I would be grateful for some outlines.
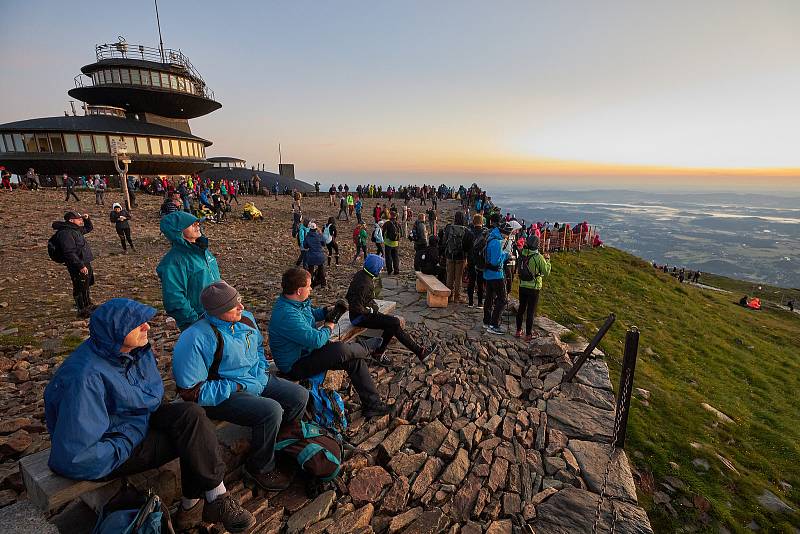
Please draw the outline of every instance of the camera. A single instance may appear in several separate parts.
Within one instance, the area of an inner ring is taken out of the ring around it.
[[[346,311],[348,311],[348,305],[347,301],[343,299],[338,299],[334,306],[327,309],[325,320],[327,322],[338,323],[339,320]]]

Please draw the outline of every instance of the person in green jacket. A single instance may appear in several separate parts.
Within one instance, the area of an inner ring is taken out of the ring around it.
[[[172,243],[172,247],[162,259],[156,269],[161,282],[163,303],[166,313],[175,320],[180,330],[185,330],[201,317],[204,311],[200,298],[202,290],[209,285],[221,279],[216,257],[208,249],[208,238],[201,233],[200,223],[204,220],[182,211],[177,211],[164,216],[160,222],[161,233]]]
[[[534,337],[532,333],[533,321],[538,303],[543,278],[549,275],[551,271],[551,264],[547,253],[543,255],[539,252],[539,245],[540,239],[536,235],[532,235],[527,238],[525,245],[520,254],[519,263],[519,304],[516,319],[516,330],[515,337],[522,337],[522,320],[525,315],[526,323],[525,341],[530,342]]]

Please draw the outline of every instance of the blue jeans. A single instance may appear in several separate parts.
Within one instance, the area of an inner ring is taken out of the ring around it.
[[[308,399],[308,390],[293,382],[274,376],[270,376],[266,387],[259,396],[244,392],[233,393],[229,398],[216,406],[206,406],[205,410],[209,418],[223,420],[242,426],[248,426],[252,429],[251,451],[245,467],[252,473],[269,473],[275,468],[274,446],[279,428],[282,424],[299,418],[304,413]]]

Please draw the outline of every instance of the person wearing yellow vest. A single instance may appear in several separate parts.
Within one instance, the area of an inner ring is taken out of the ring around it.
[[[383,224],[383,234],[385,249],[385,255],[387,267],[387,274],[392,275],[399,275],[399,240],[401,233],[400,228],[396,220],[398,214],[394,211],[390,211],[390,217],[388,221]]]

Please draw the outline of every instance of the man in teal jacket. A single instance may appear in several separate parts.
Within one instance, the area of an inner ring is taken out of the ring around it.
[[[216,258],[208,249],[208,238],[201,234],[200,223],[204,220],[182,211],[177,211],[164,216],[160,222],[160,231],[172,244],[170,251],[163,257],[156,270],[161,281],[163,303],[166,313],[174,319],[180,329],[184,330],[196,321],[204,312],[200,299],[200,292],[207,286],[221,278]]]
[[[326,309],[313,306],[310,299],[311,287],[311,275],[305,270],[293,266],[282,274],[282,293],[274,304],[269,326],[269,344],[276,366],[292,380],[302,380],[332,369],[346,371],[361,401],[361,413],[366,418],[383,415],[389,412],[389,408],[381,399],[368,369],[367,360],[382,343],[382,338],[373,338],[364,342],[353,343],[329,341],[336,324],[326,318]],[[322,327],[316,329],[316,322],[324,322]]]
[[[263,337],[252,314],[244,310],[238,291],[224,281],[218,281],[205,288],[200,295],[206,314],[182,333],[175,346],[173,356],[173,370],[178,390],[183,399],[203,405],[209,418],[228,421],[238,425],[252,427],[251,452],[244,468],[245,474],[266,491],[279,491],[289,486],[291,478],[276,469],[274,449],[279,427],[284,423],[296,420],[304,413],[308,398],[308,391],[300,385],[268,374],[263,345]]]

